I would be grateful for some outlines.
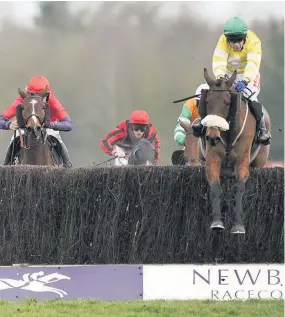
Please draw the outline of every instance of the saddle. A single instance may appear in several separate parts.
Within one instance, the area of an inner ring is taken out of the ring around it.
[[[20,136],[17,136],[10,144],[7,150],[6,157],[4,164],[7,165],[17,165],[19,161],[19,158],[21,150],[21,145]],[[52,156],[53,160],[56,165],[60,165],[63,163],[62,156],[62,149],[61,144],[57,138],[51,135],[47,135],[47,140]]]

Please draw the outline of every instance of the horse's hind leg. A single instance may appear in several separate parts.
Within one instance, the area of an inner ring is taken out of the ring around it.
[[[261,146],[258,153],[256,157],[252,162],[251,165],[251,167],[258,168],[263,168],[267,162],[269,154],[270,146],[271,145],[261,145]]]
[[[245,232],[244,223],[243,225],[242,216],[243,209],[242,206],[242,200],[245,190],[245,184],[248,178],[249,174],[249,154],[245,153],[242,160],[238,162],[237,161],[236,172],[236,177],[237,181],[235,185],[236,192],[235,193],[235,203],[234,218],[234,222],[231,231],[231,233],[235,233],[244,234]]]

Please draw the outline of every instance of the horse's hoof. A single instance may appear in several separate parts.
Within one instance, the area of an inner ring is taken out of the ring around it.
[[[213,221],[210,227],[210,229],[217,231],[224,230],[225,228],[222,221]]]
[[[232,226],[231,231],[232,234],[245,234],[245,230],[244,225],[238,224],[236,224]]]

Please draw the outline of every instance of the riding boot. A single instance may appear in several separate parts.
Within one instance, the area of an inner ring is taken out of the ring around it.
[[[8,148],[6,152],[4,163],[4,165],[10,165],[12,164],[11,159],[12,161],[12,155],[10,150],[8,146]]]
[[[62,141],[61,145],[62,149],[62,153],[63,165],[65,168],[72,168],[72,163],[70,159],[68,151],[66,146]]]
[[[249,101],[249,105],[251,112],[254,116],[256,120],[257,128],[257,142],[262,143],[260,144],[266,145],[270,144],[271,135],[270,134],[266,127],[264,116],[262,110],[262,104],[256,101]]]
[[[198,119],[195,119],[191,126],[192,126],[193,136],[197,137],[198,138],[203,136],[204,134],[204,127],[201,123],[201,118],[196,118]]]
[[[271,135],[267,129],[266,126],[265,122],[264,115],[263,115],[259,123],[259,129],[258,138],[258,142],[262,143],[262,144],[266,145],[270,144],[271,136]]]
[[[4,163],[4,165],[12,165],[15,163],[13,162],[15,158],[15,153],[12,153],[11,147],[13,146],[12,144],[13,140],[8,146],[7,150],[6,151]],[[13,156],[14,154],[14,158]]]

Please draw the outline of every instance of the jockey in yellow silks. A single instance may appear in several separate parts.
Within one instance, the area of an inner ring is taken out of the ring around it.
[[[220,36],[213,55],[212,66],[214,75],[217,79],[223,77],[226,75],[230,77],[235,69],[237,72],[236,82],[234,83],[236,92],[243,92],[243,96],[247,99],[250,109],[256,120],[258,133],[257,136],[257,141],[265,145],[270,143],[271,136],[266,127],[261,103],[258,101],[257,97],[260,91],[260,74],[259,72],[262,54],[261,42],[255,33],[250,30],[242,19],[238,17],[233,17],[227,21],[224,27],[224,33]],[[201,124],[198,118],[195,123]]]

